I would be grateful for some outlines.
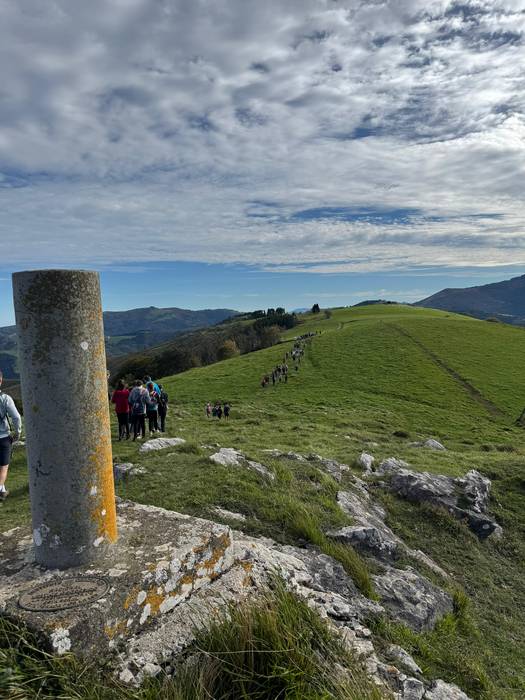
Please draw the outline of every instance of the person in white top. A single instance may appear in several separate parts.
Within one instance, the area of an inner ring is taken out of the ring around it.
[[[8,492],[5,486],[13,443],[20,439],[22,427],[22,420],[13,400],[11,397],[1,391],[1,387],[3,379],[3,375],[0,370],[0,500],[4,500],[8,496]]]

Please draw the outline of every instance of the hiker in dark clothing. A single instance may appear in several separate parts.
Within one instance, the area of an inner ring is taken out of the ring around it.
[[[161,385],[159,385],[160,392],[158,402],[158,413],[160,424],[160,430],[163,434],[165,431],[165,423],[168,407],[168,395]]]
[[[228,420],[230,415],[230,406],[228,402],[225,402],[224,405],[223,409],[224,411],[224,416],[225,420]]]
[[[146,432],[145,422],[146,416],[146,406],[148,398],[148,392],[143,386],[141,381],[137,380],[134,387],[129,396],[129,402],[131,409],[134,436],[133,440],[140,439],[145,436]]]
[[[153,382],[149,382],[147,386],[148,396],[146,407],[147,414],[149,425],[149,429],[150,435],[159,431],[158,424],[158,405],[159,393],[155,390]]]
[[[221,404],[219,403],[217,406],[217,417],[219,420],[222,419],[223,411]]]

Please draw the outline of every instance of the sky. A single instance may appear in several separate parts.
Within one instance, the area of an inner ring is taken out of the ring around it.
[[[525,0],[158,0],[0,0],[0,324],[13,322],[9,276],[14,270],[53,267],[97,268],[101,272],[105,308],[119,309],[143,306],[258,308],[278,304],[293,308],[319,303],[342,305],[379,297],[414,301],[447,286],[463,287],[525,274]]]

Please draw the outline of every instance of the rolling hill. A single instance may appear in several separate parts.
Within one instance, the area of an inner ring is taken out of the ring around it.
[[[364,449],[379,461],[392,456],[407,461],[414,470],[459,477],[474,468],[492,480],[491,508],[504,533],[501,540],[479,541],[462,522],[452,520],[446,512],[408,502],[388,494],[374,493],[385,510],[389,527],[413,547],[430,555],[449,575],[448,591],[456,597],[458,613],[431,632],[412,633],[405,627],[380,621],[372,624],[374,643],[383,648],[394,642],[409,650],[428,679],[443,678],[460,686],[473,700],[521,700],[525,695],[525,584],[522,571],[525,558],[525,529],[524,432],[514,424],[525,404],[525,329],[430,309],[391,304],[334,309],[331,316],[304,314],[301,325],[283,333],[282,344],[161,379],[170,397],[168,435],[185,437],[186,443],[178,449],[140,454],[139,443],[114,442],[115,459],[139,465],[146,471],[138,478],[118,483],[119,496],[192,515],[234,523],[214,510],[218,507],[244,515],[243,532],[270,537],[279,542],[310,547],[323,541],[321,535],[340,523],[336,493],[350,483],[350,475],[339,483],[307,461],[274,458],[267,450],[321,455],[350,466],[349,474],[362,475],[356,461]],[[2,517],[7,529],[30,518],[24,454],[17,452],[10,477],[12,496],[3,504]],[[289,382],[261,389],[260,380],[292,346],[295,335],[316,332],[297,371],[292,367]],[[268,467],[276,477],[271,483],[252,471],[215,464],[208,458],[217,445],[235,448]],[[204,414],[206,401],[230,401],[233,410],[230,421],[208,420]],[[441,441],[448,449],[436,452],[415,447],[411,443],[431,437]],[[422,572],[435,580],[423,565]]]
[[[433,295],[414,304],[416,306],[445,310],[466,314],[483,319],[493,317],[505,322],[517,325],[525,325],[525,275],[512,279],[480,286],[460,289],[445,289]]]
[[[169,340],[178,334],[214,325],[239,313],[230,309],[208,309],[195,311],[177,308],[163,308],[149,307],[123,311],[110,311],[103,314],[106,339],[106,350],[108,357],[112,357],[137,352],[149,347],[157,345]],[[17,379],[18,373],[16,351],[16,326],[0,327],[0,365],[6,378]]]

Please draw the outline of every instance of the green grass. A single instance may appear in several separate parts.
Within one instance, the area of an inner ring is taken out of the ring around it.
[[[391,524],[410,544],[429,553],[467,593],[471,601],[471,629],[450,625],[438,630],[431,643],[421,638],[421,648],[429,649],[426,658],[413,639],[413,650],[430,675],[455,678],[469,688],[474,699],[517,700],[525,695],[521,658],[525,656],[525,593],[523,575],[525,521],[524,432],[513,424],[525,404],[525,330],[442,312],[399,306],[372,306],[334,310],[331,319],[307,314],[302,325],[284,333],[285,344],[164,379],[163,383],[171,397],[167,434],[186,438],[187,446],[160,453],[139,454],[137,444],[114,443],[114,457],[146,467],[146,475],[118,485],[120,496],[192,514],[216,518],[214,506],[245,514],[244,531],[269,536],[281,542],[315,545],[340,559],[362,590],[372,595],[367,570],[352,550],[329,543],[323,532],[349,522],[336,505],[337,483],[313,464],[268,458],[265,448],[318,453],[352,465],[364,448],[379,460],[392,455],[406,460],[416,469],[457,476],[475,467],[493,480],[494,510],[505,531],[503,541],[481,543],[459,524],[439,514],[390,498],[386,502]],[[292,368],[289,383],[261,389],[260,380],[292,345],[292,336],[312,330],[323,331],[313,340],[297,374]],[[9,479],[11,496],[0,508],[5,529],[29,520],[27,481],[23,452],[16,453]],[[239,449],[269,467],[277,476],[273,483],[246,469],[220,467],[207,458],[213,451],[202,446],[215,444]],[[469,647],[486,685],[473,682],[474,672],[461,677],[446,651],[456,639],[458,650]],[[230,422],[207,420],[203,412],[206,401],[229,400],[233,410]],[[500,410],[496,416],[426,352],[426,348]],[[445,453],[410,448],[410,441],[435,436],[449,448]],[[471,630],[479,628],[479,639]]]
[[[325,622],[300,599],[286,590],[280,580],[275,580],[271,589],[256,599],[233,605],[214,620],[209,629],[196,631],[196,639],[180,661],[178,671],[174,679],[162,675],[148,682],[139,690],[122,687],[111,675],[110,669],[102,670],[81,663],[73,656],[55,657],[42,650],[38,639],[28,630],[23,630],[0,616],[0,696],[14,700],[30,700],[55,698],[105,700],[116,697],[131,700],[154,700],[158,698],[173,700],[249,700],[272,700],[279,698],[295,700],[379,700],[386,697],[367,678],[363,668],[342,645]]]

